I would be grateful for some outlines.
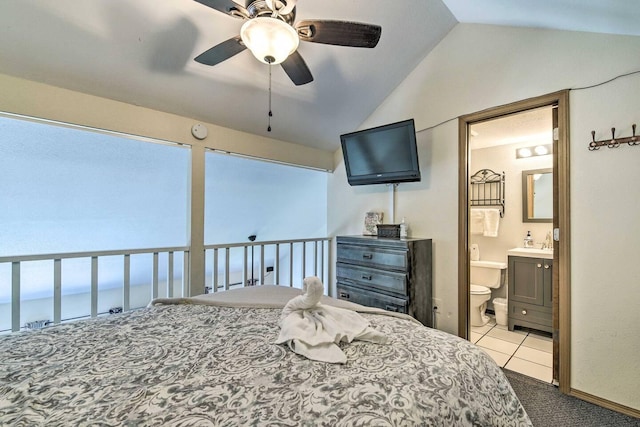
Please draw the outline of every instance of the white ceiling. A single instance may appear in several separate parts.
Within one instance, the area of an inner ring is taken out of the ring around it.
[[[640,35],[640,6],[637,0],[480,0],[443,0],[459,22],[540,28],[628,35]]]
[[[516,144],[521,145],[524,143],[529,144],[551,144],[553,133],[552,107],[548,106],[513,114],[490,120],[472,124],[470,127],[470,134],[469,143],[472,150],[491,147],[501,145]]]
[[[191,0],[55,0],[2,0],[0,4],[0,73],[6,74],[189,117],[256,134],[333,151],[339,146],[339,135],[356,129],[458,22],[468,22],[640,35],[640,12],[636,0],[407,0],[391,3],[386,0],[298,0],[296,20],[309,19],[348,20],[382,25],[381,41],[374,50],[301,42],[299,50],[315,78],[311,84],[295,87],[278,65],[273,70],[272,133],[267,133],[268,89],[268,66],[260,63],[247,51],[212,67],[193,62],[193,58],[213,46],[238,34],[242,22]]]

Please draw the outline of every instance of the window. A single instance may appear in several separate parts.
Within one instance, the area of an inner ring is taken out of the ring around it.
[[[7,256],[187,246],[189,149],[175,145],[163,144],[80,128],[0,116],[0,256]],[[21,300],[50,299],[53,293],[52,276],[52,261],[21,262]],[[88,292],[90,282],[86,273],[90,259],[63,261],[62,272],[63,318],[74,317],[72,299]],[[122,261],[105,257],[100,259],[99,277],[100,305],[109,304],[102,292],[122,286]],[[140,260],[148,255],[131,255],[131,286],[149,283],[149,262]],[[0,266],[0,304],[8,303],[11,297],[10,266],[5,263]],[[23,304],[22,321],[31,321],[28,307]],[[132,296],[132,306],[136,305],[134,292]]]
[[[189,150],[180,147],[146,142],[97,132],[9,118],[0,116],[0,183],[0,256],[170,246],[177,246],[186,244]]]
[[[249,243],[249,235],[257,235],[256,242],[317,237],[325,237],[327,232],[327,176],[325,172],[223,154],[207,152],[205,163],[205,244],[234,243]],[[241,282],[243,256],[242,249],[238,248],[230,253],[230,283]],[[274,247],[266,247],[264,268],[274,265]],[[210,285],[213,264],[211,256],[207,254],[207,281]],[[257,247],[254,256],[254,276],[259,277],[260,267]],[[280,258],[288,263],[289,251],[287,246],[280,249]],[[271,283],[288,284],[288,275],[278,279],[270,278]],[[219,266],[224,266],[223,253],[219,253]],[[310,266],[307,271],[313,271]]]
[[[235,156],[208,152],[206,156],[205,173],[205,244],[246,242],[249,235],[257,234],[259,240],[277,240],[326,236],[326,219],[327,209],[326,192],[327,180],[325,172]]]

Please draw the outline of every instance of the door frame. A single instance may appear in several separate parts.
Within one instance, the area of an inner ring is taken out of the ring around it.
[[[470,165],[469,128],[471,124],[498,118],[508,115],[546,106],[557,106],[557,134],[553,143],[554,157],[553,161],[554,177],[553,181],[554,191],[554,217],[553,228],[559,230],[559,240],[554,241],[553,278],[552,292],[554,297],[553,318],[554,378],[557,378],[560,391],[564,393],[570,393],[570,334],[571,330],[570,315],[570,220],[569,151],[569,90],[561,91],[500,106],[465,115],[459,118],[459,166],[458,283],[458,336],[469,339],[469,295],[470,289],[469,264],[470,260],[469,249],[469,193]]]

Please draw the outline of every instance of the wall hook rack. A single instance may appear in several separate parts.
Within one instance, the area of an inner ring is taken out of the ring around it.
[[[609,148],[616,148],[623,144],[627,143],[630,146],[640,145],[640,136],[636,136],[636,124],[632,124],[632,136],[628,137],[616,138],[615,134],[616,130],[614,126],[611,129],[611,139],[603,140],[596,141],[595,136],[596,131],[592,130],[591,133],[592,137],[592,141],[589,143],[588,148],[591,151],[599,150],[601,146],[606,146]]]

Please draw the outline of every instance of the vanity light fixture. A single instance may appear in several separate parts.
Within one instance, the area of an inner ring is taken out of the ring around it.
[[[552,154],[552,144],[543,144],[530,147],[525,147],[516,149],[516,158],[518,159]]]

